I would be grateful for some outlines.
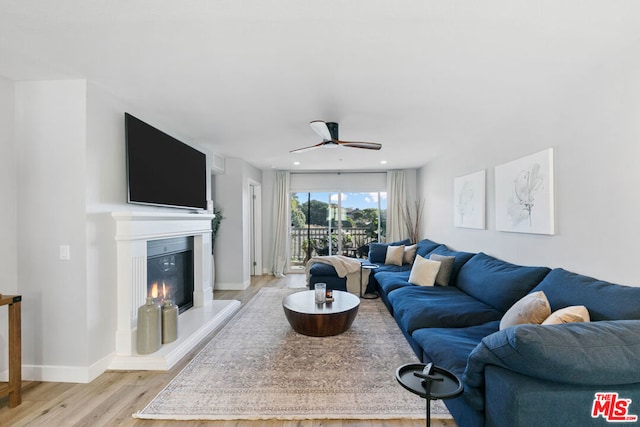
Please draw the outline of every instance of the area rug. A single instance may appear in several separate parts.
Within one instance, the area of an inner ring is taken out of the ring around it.
[[[262,288],[177,376],[142,410],[133,417],[145,419],[200,420],[246,420],[353,419],[364,420],[387,419],[425,419],[425,400],[404,389],[395,379],[395,371],[402,364],[419,362],[381,300],[362,300],[356,319],[348,331],[334,337],[309,337],[294,332],[287,321],[282,308],[282,298],[301,289]],[[431,406],[432,419],[451,418],[442,401],[432,401]]]

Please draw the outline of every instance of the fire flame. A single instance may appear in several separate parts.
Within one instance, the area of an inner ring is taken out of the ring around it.
[[[154,282],[151,286],[149,294],[150,297],[153,298],[156,304],[163,305],[165,300],[169,299],[170,295],[170,285],[168,290],[166,285],[163,280],[162,285],[162,289],[160,289],[158,282]]]

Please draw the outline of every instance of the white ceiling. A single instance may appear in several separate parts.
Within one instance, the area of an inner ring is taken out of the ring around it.
[[[470,146],[516,115],[553,103],[553,94],[591,68],[606,64],[611,55],[640,53],[640,2],[633,0],[497,0],[487,1],[475,0],[184,0],[0,0],[0,76],[15,80],[84,78],[132,106],[129,112],[172,135],[192,143],[202,145],[223,156],[242,158],[258,167],[297,170],[373,170],[420,167],[452,145]],[[288,151],[321,142],[307,124],[314,119],[340,122],[340,139],[383,143],[383,149],[378,152],[348,148],[316,150],[296,155]]]

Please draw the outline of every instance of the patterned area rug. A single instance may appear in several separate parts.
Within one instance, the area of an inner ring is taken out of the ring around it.
[[[262,288],[190,363],[141,411],[133,415],[137,418],[186,420],[335,419],[425,419],[425,400],[405,390],[395,379],[395,371],[402,364],[419,362],[396,324],[380,300],[362,300],[357,317],[348,332],[332,337],[308,337],[294,332],[286,320],[281,303],[284,296],[301,289]],[[432,419],[451,418],[442,401],[432,401],[431,406]]]

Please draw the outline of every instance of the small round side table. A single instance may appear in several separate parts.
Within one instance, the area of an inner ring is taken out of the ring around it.
[[[374,299],[378,298],[378,295],[374,294],[373,296],[366,296],[372,294],[363,294],[362,288],[363,276],[363,270],[369,270],[371,275],[372,274],[373,274],[375,270],[379,268],[379,265],[375,264],[371,264],[363,262],[361,262],[360,269],[360,296],[361,298],[370,299]],[[365,291],[366,293],[366,288]]]
[[[413,363],[400,366],[396,371],[396,379],[403,387],[413,393],[418,395],[426,400],[426,426],[430,427],[430,400],[445,399],[453,398],[459,396],[463,391],[463,385],[459,378],[454,374],[443,368],[433,366],[430,373],[427,376],[423,371],[427,365],[423,363]]]

